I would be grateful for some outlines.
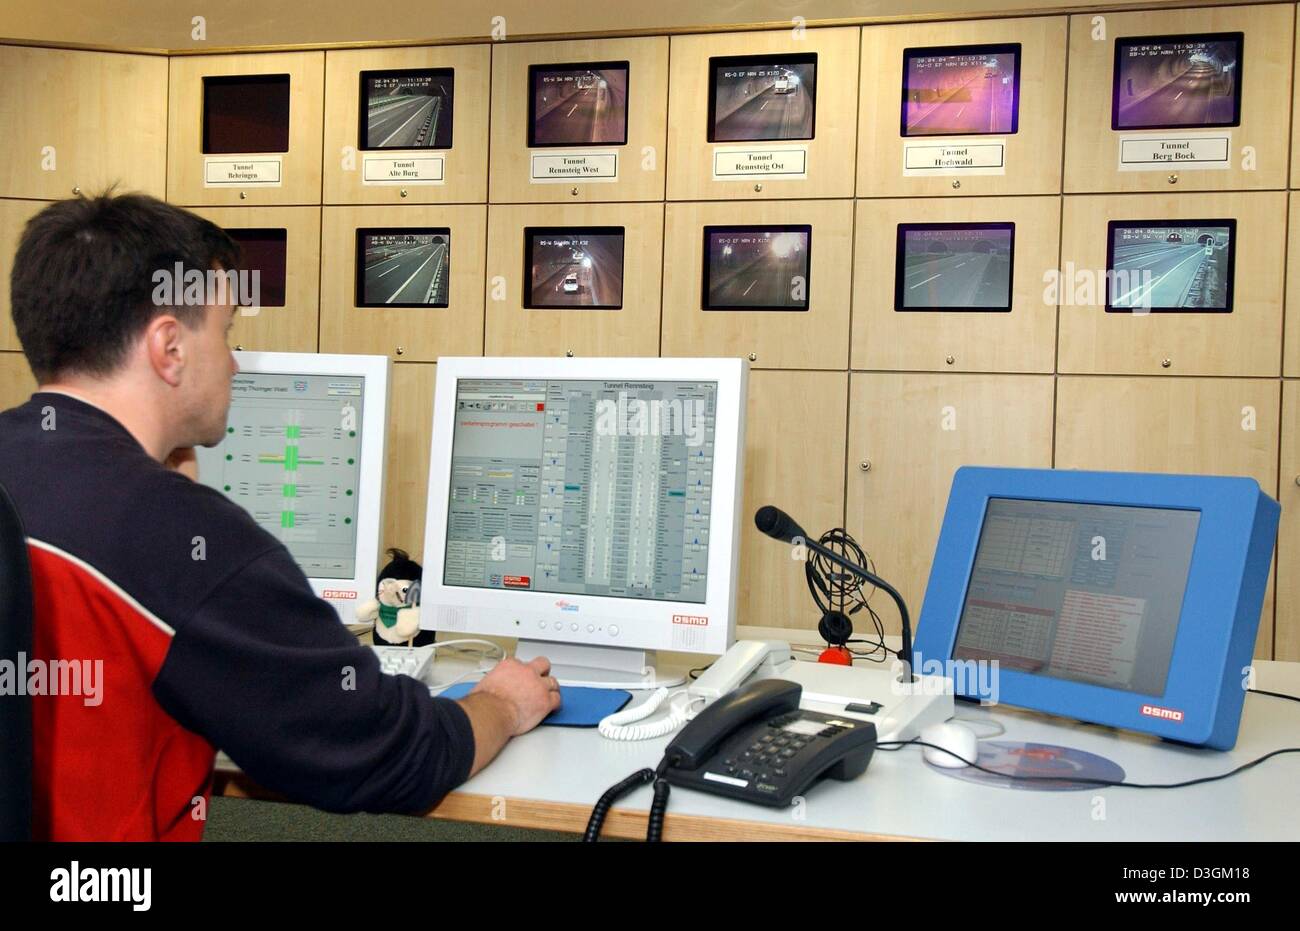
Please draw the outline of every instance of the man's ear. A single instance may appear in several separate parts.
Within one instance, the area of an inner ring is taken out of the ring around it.
[[[150,321],[146,328],[143,339],[145,351],[151,366],[156,374],[171,387],[178,387],[186,361],[186,349],[182,337],[184,326],[176,317],[170,314],[162,314]]]

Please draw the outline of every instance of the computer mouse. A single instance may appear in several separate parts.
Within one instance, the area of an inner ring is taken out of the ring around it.
[[[978,751],[978,740],[976,734],[969,728],[953,721],[949,721],[924,727],[920,734],[920,741],[934,746],[923,747],[923,757],[927,763],[946,768],[961,768],[977,761]]]

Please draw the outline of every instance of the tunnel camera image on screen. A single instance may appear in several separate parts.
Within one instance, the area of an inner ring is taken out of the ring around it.
[[[450,250],[450,228],[444,228],[377,228],[356,230],[356,307],[422,307],[445,308],[449,306]]]
[[[714,57],[710,59],[708,142],[809,140],[815,137],[815,102],[817,54]]]
[[[288,74],[203,76],[203,107],[202,150],[204,154],[258,153],[283,153],[289,150],[290,78]]]
[[[627,117],[629,77],[629,62],[621,61],[554,65],[529,65],[529,100],[528,143],[530,147],[592,145],[625,145],[627,140]]]
[[[806,311],[808,307],[811,231],[811,225],[760,225],[756,226],[704,226],[704,275],[702,304],[703,310],[789,310]]]
[[[706,602],[718,382],[700,381],[635,381],[520,377],[511,380],[466,378],[457,380],[443,583],[447,585],[700,603]]]
[[[287,252],[287,230],[282,228],[236,228],[224,230],[238,245],[241,251],[240,270],[244,272],[250,283],[249,288],[240,283],[240,298],[236,303],[240,306],[283,307],[286,301]],[[251,272],[257,272],[256,295],[251,293]]]
[[[624,227],[547,228],[529,227],[524,229],[525,245],[525,275],[529,285],[524,307],[533,309],[562,308],[621,309],[623,302]]]
[[[997,661],[1003,668],[1156,696],[1164,695],[1200,518],[1197,510],[1087,504],[1073,502],[989,498],[961,615],[953,655],[956,660]]]
[[[1197,35],[1133,37],[1115,39],[1114,80],[1112,100],[1112,129],[1163,129],[1197,127],[1238,126],[1240,122],[1241,83],[1240,66],[1244,35],[1238,32]]]
[[[901,136],[919,136],[1013,134],[1018,131],[1018,108],[1021,45],[1013,44],[912,48],[904,49],[901,124]]]
[[[382,71],[364,71],[360,73],[359,148],[365,150],[426,148],[443,149],[452,147],[454,69],[405,69]]]
[[[1142,312],[1232,312],[1236,219],[1158,220],[1112,221],[1108,222],[1106,311],[1119,313]]]
[[[894,307],[896,311],[976,311],[1007,312],[1011,310],[1015,224],[1007,222],[990,223],[930,223],[898,224],[897,233]]]

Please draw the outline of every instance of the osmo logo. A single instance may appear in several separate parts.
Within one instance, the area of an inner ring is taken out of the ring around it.
[[[356,600],[359,594],[354,590],[340,590],[328,589],[323,591],[322,598],[326,599],[341,600]]]
[[[1141,708],[1141,714],[1147,716],[1170,721],[1177,723],[1182,723],[1184,719],[1184,713],[1179,710],[1161,707],[1148,704],[1144,704]]]
[[[696,626],[708,626],[709,621],[707,616],[684,615],[672,615],[672,623],[677,625]]]
[[[81,868],[78,861],[73,860],[68,868],[55,868],[50,875],[52,882],[50,897],[52,902],[130,902],[134,911],[148,911],[151,906],[151,868]]]

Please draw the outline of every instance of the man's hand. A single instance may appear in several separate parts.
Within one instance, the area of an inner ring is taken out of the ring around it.
[[[538,657],[525,664],[513,658],[503,659],[472,691],[458,702],[469,717],[475,741],[475,750],[471,775],[479,771],[498,754],[510,738],[523,734],[537,726],[549,714],[560,706],[561,698],[557,681],[549,675],[551,665],[547,659]]]
[[[557,680],[549,675],[551,663],[546,658],[538,657],[525,664],[513,658],[505,658],[477,684],[470,694],[485,692],[504,700],[515,714],[510,736],[518,736],[533,729],[549,714],[561,705],[561,697]]]
[[[191,447],[181,447],[172,451],[164,463],[166,468],[176,471],[197,482],[199,478],[197,461],[195,450]]]

